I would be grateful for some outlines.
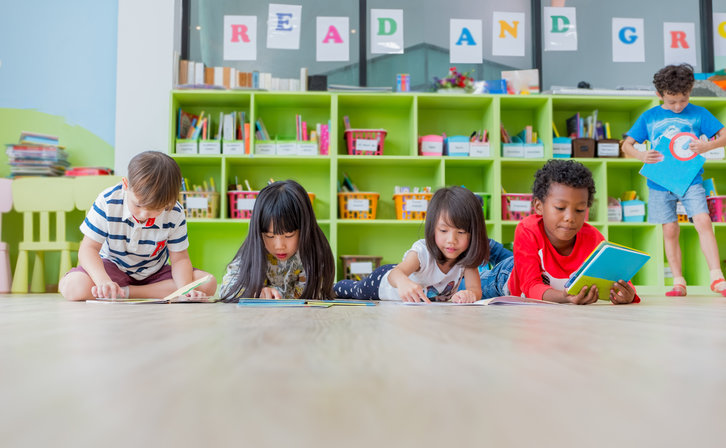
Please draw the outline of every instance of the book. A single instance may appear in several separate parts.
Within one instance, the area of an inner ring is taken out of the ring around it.
[[[703,156],[690,151],[688,147],[691,141],[698,139],[694,134],[684,132],[675,135],[670,139],[662,137],[655,149],[663,155],[663,160],[656,163],[644,164],[639,173],[653,182],[682,197],[704,165],[706,160]]]
[[[185,285],[163,298],[158,299],[154,298],[98,298],[94,300],[86,300],[87,303],[125,304],[159,304],[182,303],[213,303],[218,301],[218,298],[210,297],[197,298],[185,297],[185,295],[197,287],[213,279],[212,275],[208,275]]]
[[[598,296],[600,300],[609,300],[610,289],[612,284],[620,280],[630,281],[633,277],[645,264],[652,257],[644,252],[614,243],[606,241],[602,241],[571,276],[564,286],[568,294],[577,295],[584,286],[598,286]]]
[[[327,300],[319,299],[312,300],[296,299],[266,299],[244,298],[239,300],[238,306],[243,307],[310,307],[327,308],[333,306],[375,306],[376,302],[368,300],[360,300],[338,299]]]
[[[517,296],[502,296],[486,299],[482,299],[474,302],[468,303],[442,302],[393,302],[409,306],[433,305],[436,306],[478,306],[501,305],[560,305],[560,304],[553,302]]]

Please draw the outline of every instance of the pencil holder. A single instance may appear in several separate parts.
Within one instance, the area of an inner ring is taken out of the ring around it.
[[[401,220],[424,220],[426,217],[426,212],[428,205],[433,193],[399,193],[393,195],[396,212],[396,219]]]
[[[502,213],[503,220],[520,220],[533,213],[532,206],[532,194],[516,194],[509,193],[501,195]]]
[[[354,280],[359,281],[369,276],[374,270],[380,266],[382,258],[381,256],[353,255],[342,255],[340,256],[343,266],[344,279]]]
[[[218,218],[220,195],[218,192],[182,191],[179,194],[179,201],[185,211],[185,216],[188,218]]]
[[[345,138],[349,155],[383,155],[384,142],[387,131],[382,129],[349,129],[344,131]]]
[[[711,219],[714,222],[726,222],[726,196],[715,196],[707,198],[708,206]]]
[[[375,219],[379,193],[369,192],[346,192],[338,193],[339,215],[341,219],[355,219],[370,220]]]

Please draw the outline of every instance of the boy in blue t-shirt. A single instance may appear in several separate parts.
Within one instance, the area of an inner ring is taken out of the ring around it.
[[[701,154],[726,144],[726,132],[723,125],[706,109],[689,103],[690,95],[694,82],[693,68],[687,64],[665,66],[653,76],[658,98],[664,103],[644,112],[628,132],[622,148],[625,153],[646,163],[657,163],[664,157],[656,150],[641,152],[634,148],[633,143],[649,140],[655,148],[662,137],[671,138],[680,132],[689,132],[699,137],[704,135],[709,139],[716,136],[712,141],[694,141],[688,146],[691,151]],[[680,200],[694,224],[699,236],[700,244],[710,270],[711,290],[726,296],[726,282],[720,267],[720,257],[707,205],[705,190],[702,184],[703,167],[684,195],[680,196],[649,180],[648,222],[662,224],[666,256],[673,273],[674,281],[673,289],[665,294],[669,296],[686,296],[686,283],[682,274],[681,253],[679,242],[679,225],[677,221],[676,202]]]

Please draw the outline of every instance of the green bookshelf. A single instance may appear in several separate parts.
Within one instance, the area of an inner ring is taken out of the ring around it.
[[[236,183],[250,182],[254,191],[262,188],[269,179],[295,179],[315,195],[314,210],[321,226],[329,240],[337,262],[338,279],[342,273],[341,255],[383,256],[382,263],[398,263],[413,241],[424,236],[423,221],[396,220],[393,192],[396,185],[415,187],[461,185],[488,196],[486,216],[489,236],[505,243],[512,242],[517,221],[502,220],[501,194],[502,187],[509,193],[530,193],[535,173],[552,154],[552,123],[564,134],[566,119],[578,112],[586,116],[597,109],[599,120],[610,122],[613,138],[620,138],[642,112],[659,103],[656,97],[615,97],[456,95],[425,93],[378,94],[303,92],[173,91],[171,97],[170,153],[180,165],[183,175],[194,185],[213,177],[221,196],[219,218],[189,220],[190,254],[194,265],[213,273],[219,280],[248,232],[249,220],[231,219],[227,192]],[[331,122],[329,155],[307,156],[256,155],[254,138],[250,155],[212,155],[176,154],[176,116],[180,107],[189,112],[211,114],[215,122],[220,112],[244,111],[250,123],[261,118],[273,139],[292,140],[295,134],[295,115],[299,114],[310,124]],[[661,294],[665,291],[663,269],[665,259],[661,226],[644,223],[607,222],[607,196],[619,197],[624,190],[634,190],[647,202],[646,180],[638,174],[641,164],[637,160],[614,158],[577,159],[593,171],[598,192],[588,220],[609,239],[650,253],[654,257],[633,280],[640,293]],[[490,158],[418,156],[418,137],[427,134],[467,135],[485,129],[489,132]],[[339,219],[337,189],[344,172],[348,174],[361,190],[380,193],[375,220]],[[697,234],[692,224],[683,224],[681,233],[684,271],[691,293],[708,292],[708,270],[698,246]],[[544,159],[501,158],[500,123],[513,135],[531,124],[544,144]],[[344,138],[344,117],[348,115],[352,128],[387,130],[383,156],[350,156]],[[726,192],[726,161],[708,160],[704,177],[714,177],[718,191]],[[705,107],[726,123],[726,101],[719,98],[693,98],[692,102]],[[726,224],[716,223],[714,227],[721,254],[726,259]]]

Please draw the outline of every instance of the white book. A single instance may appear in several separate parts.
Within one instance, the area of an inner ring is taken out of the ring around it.
[[[222,67],[214,67],[214,85],[220,86],[224,86],[224,80],[223,82],[224,74],[224,68]]]
[[[195,62],[194,65],[194,75],[193,79],[195,84],[204,84],[204,64],[201,62]]]
[[[299,88],[294,90],[305,91],[309,90],[308,89],[307,80],[308,82],[308,69],[305,67],[300,68]]]
[[[235,114],[231,113],[224,116],[224,121],[223,140],[235,140]]]
[[[230,84],[229,88],[235,88],[239,87],[238,84],[238,74],[237,69],[233,68],[230,69],[231,75]]]
[[[194,83],[196,82],[195,75],[195,71],[196,63],[193,61],[188,61],[187,66],[186,82],[190,84]]]
[[[220,111],[219,118],[218,131],[216,137],[214,138],[221,140],[222,138],[222,133],[224,117],[224,113]]]
[[[290,90],[293,91],[301,91],[300,84],[300,80],[294,79],[290,79]]]

